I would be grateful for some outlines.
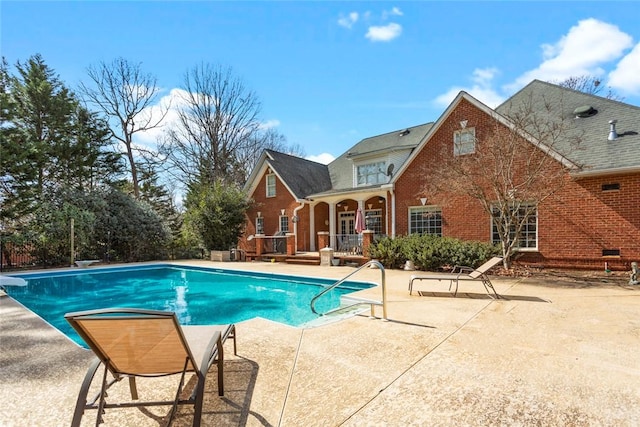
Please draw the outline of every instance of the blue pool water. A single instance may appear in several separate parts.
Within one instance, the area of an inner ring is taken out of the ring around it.
[[[28,285],[24,287],[7,287],[8,294],[80,345],[85,344],[64,318],[65,313],[76,311],[113,307],[128,307],[172,311],[176,313],[181,324],[198,325],[235,323],[257,317],[261,317],[292,326],[299,326],[317,318],[310,310],[310,300],[326,287],[334,283],[332,280],[193,267],[162,265],[113,268],[92,268],[86,270],[14,275],[27,280]],[[321,313],[340,306],[340,295],[371,287],[372,283],[346,282],[317,301],[316,308]]]

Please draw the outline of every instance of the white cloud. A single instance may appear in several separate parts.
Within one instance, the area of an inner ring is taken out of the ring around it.
[[[445,93],[437,97],[433,102],[439,107],[446,107],[450,104],[460,91],[464,91],[468,93],[478,100],[492,108],[494,108],[503,102],[505,98],[496,91],[493,87],[493,80],[499,72],[497,68],[493,68],[478,69],[474,70],[472,78],[473,84],[469,87],[461,87],[457,86],[450,89]]]
[[[383,42],[390,41],[400,36],[402,30],[402,26],[396,23],[392,22],[384,26],[370,26],[365,36],[367,38],[374,42],[383,41]]]
[[[617,68],[609,73],[609,80],[608,82],[611,87],[621,91],[633,94],[640,94],[640,42],[617,64]]]
[[[328,164],[332,162],[335,158],[334,156],[328,153],[322,153],[318,155],[311,155],[306,157],[306,159],[312,161],[324,164]]]
[[[268,120],[260,124],[259,128],[263,130],[267,130],[273,128],[279,127],[281,123],[280,121],[276,119],[271,119],[273,120]]]
[[[353,24],[355,24],[358,20],[359,16],[358,12],[351,12],[346,16],[341,16],[338,20],[338,24],[343,27],[350,29],[352,28]]]
[[[433,100],[438,107],[447,107],[462,89],[492,108],[502,103],[505,98],[502,93],[509,95],[536,79],[544,81],[561,81],[571,77],[589,76],[597,77],[606,75],[605,67],[610,67],[621,57],[614,70],[609,73],[609,85],[618,90],[632,94],[640,93],[640,44],[636,45],[631,52],[624,56],[625,51],[633,46],[633,38],[614,25],[591,18],[580,21],[555,43],[541,45],[542,61],[539,66],[522,74],[511,83],[503,86],[499,92],[495,87],[494,78],[498,72],[497,68],[475,69],[471,80],[473,84],[469,87],[455,86]]]
[[[579,22],[569,30],[567,34],[554,44],[545,44],[541,46],[544,60],[536,69],[528,71],[516,79],[514,83],[508,85],[507,89],[511,91],[519,89],[534,79],[539,79],[545,81],[561,81],[573,76],[600,76],[604,74],[603,65],[615,60],[623,55],[624,51],[632,46],[632,38],[614,25],[591,18]]]
[[[390,11],[383,11],[382,15],[382,19],[384,20],[388,19],[389,16],[403,16],[403,12],[397,7],[393,7]]]
[[[179,123],[179,116],[178,111],[180,107],[186,105],[186,91],[174,88],[167,94],[159,99],[157,104],[148,107],[140,113],[141,118],[145,118],[150,117],[152,122],[160,119],[165,110],[166,114],[160,126],[143,132],[139,132],[135,134],[135,143],[148,148],[155,148],[159,139],[162,135],[165,128],[170,126],[175,123]]]

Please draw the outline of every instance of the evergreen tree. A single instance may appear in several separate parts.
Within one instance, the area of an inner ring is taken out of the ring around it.
[[[9,74],[7,63],[3,60],[0,80],[2,85],[1,164],[2,184],[0,198],[2,205],[1,218],[4,224],[30,221],[29,215],[45,200],[44,193],[55,194],[61,189],[90,191],[103,184],[113,185],[123,170],[122,158],[110,149],[110,134],[105,122],[94,113],[81,106],[74,95],[45,63],[40,55],[35,55],[24,64],[16,62],[17,75],[13,76]]]

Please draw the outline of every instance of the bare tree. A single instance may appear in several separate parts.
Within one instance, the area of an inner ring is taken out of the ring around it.
[[[239,164],[243,165],[242,170],[242,175],[238,176],[239,182],[245,182],[247,178],[251,173],[257,162],[265,149],[268,149],[304,158],[305,154],[303,147],[298,144],[288,144],[286,137],[278,132],[273,128],[268,128],[256,134],[254,140],[241,150],[239,150],[238,157]]]
[[[109,63],[102,62],[87,69],[88,75],[93,84],[90,86],[80,83],[80,90],[86,102],[98,108],[110,118],[110,130],[113,137],[124,145],[130,169],[134,198],[140,198],[139,176],[137,163],[139,151],[143,149],[134,145],[134,135],[139,132],[145,132],[160,126],[168,110],[168,106],[159,106],[156,114],[151,114],[151,108],[156,101],[160,89],[154,76],[143,72],[140,63],[132,63],[123,58],[118,58]]]
[[[258,115],[261,105],[255,93],[247,89],[239,78],[234,76],[232,69],[202,63],[185,73],[181,96],[176,105],[179,122],[166,130],[161,145],[161,151],[166,157],[171,172],[184,184],[196,182],[205,183],[213,183],[220,179],[227,181],[234,181],[235,170],[244,166],[240,163],[239,153],[251,146],[260,130]]]
[[[562,81],[550,82],[563,87],[594,95],[602,96],[608,99],[619,101],[623,101],[625,98],[620,96],[609,87],[605,88],[607,89],[606,93],[602,93],[605,87],[600,79],[592,76],[585,75],[581,76],[572,76]]]
[[[538,206],[553,196],[567,183],[568,169],[579,170],[579,166],[568,161],[565,156],[580,145],[580,135],[571,130],[570,121],[562,119],[561,106],[538,95],[531,95],[521,103],[506,106],[506,118],[495,114],[491,125],[472,137],[473,151],[464,155],[452,155],[450,145],[445,144],[439,157],[444,160],[432,168],[432,180],[429,190],[443,194],[468,196],[479,201],[483,209],[493,220],[494,228],[501,245],[505,268],[509,268],[511,259],[515,252],[533,242],[529,240],[527,234],[535,226]]]

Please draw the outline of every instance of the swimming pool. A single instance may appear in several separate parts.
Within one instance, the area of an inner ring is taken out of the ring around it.
[[[84,346],[81,339],[64,319],[64,314],[69,312],[112,307],[128,307],[172,311],[176,313],[181,324],[198,325],[235,323],[257,317],[261,317],[292,326],[301,326],[319,317],[310,311],[310,300],[327,286],[334,284],[334,280],[197,267],[178,266],[169,264],[157,264],[149,266],[121,267],[117,268],[96,268],[43,273],[19,274],[13,275],[27,280],[27,287],[7,287],[7,293],[77,343]],[[339,307],[341,295],[372,287],[373,284],[361,282],[345,282],[319,300],[316,307],[320,313]]]

